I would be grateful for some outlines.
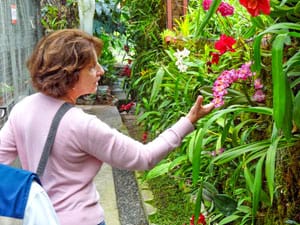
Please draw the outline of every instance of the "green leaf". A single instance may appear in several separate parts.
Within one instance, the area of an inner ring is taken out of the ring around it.
[[[253,119],[249,119],[244,121],[243,121],[235,126],[234,128],[233,126],[232,137],[232,138],[234,146],[238,145],[239,141],[239,134],[242,129],[246,127],[248,123],[253,123],[256,121]]]
[[[253,47],[254,53],[253,51],[254,56],[253,54],[254,60],[254,64],[252,66],[253,70],[257,72],[261,72],[260,71],[262,67],[261,62],[261,41],[263,36],[261,35],[257,36],[254,40]]]
[[[299,51],[296,53],[290,58],[288,60],[284,65],[284,69],[286,73],[290,71],[291,70],[296,67],[296,68],[300,66],[300,51]]]
[[[193,180],[193,184],[196,184],[197,181],[199,176],[200,161],[201,159],[202,146],[203,136],[201,130],[198,132],[195,138],[194,144],[193,158],[192,165],[193,171],[192,176]]]
[[[198,191],[196,201],[195,208],[194,212],[195,218],[198,218],[200,214],[201,207],[202,191],[202,184]]]
[[[202,129],[197,132],[197,137],[196,135],[194,143],[193,162],[192,160],[193,168],[193,174],[192,172],[193,180],[193,184],[196,184],[197,180],[198,180],[199,174],[201,155],[202,150],[204,147],[204,142],[202,142],[206,139],[204,137],[208,132],[208,130],[212,123],[216,121],[220,118],[229,113],[234,112],[238,113],[245,112],[259,113],[263,114],[272,115],[272,109],[265,107],[247,107],[231,106],[233,107],[229,108],[212,113],[210,118],[204,125]],[[227,151],[224,153],[220,155],[224,161],[229,161],[241,155],[240,151],[251,151],[252,149],[247,147],[246,149],[240,148],[242,149],[236,148],[237,152],[234,152],[231,156],[231,158],[224,158],[221,156],[226,155],[226,157],[228,153]],[[257,143],[254,145],[261,145],[266,143],[264,142],[262,143]],[[266,148],[265,146],[261,146],[259,147]],[[221,158],[216,157],[215,159],[219,159]]]
[[[169,171],[169,167],[171,163],[172,162],[166,162],[168,163],[163,163],[158,165],[152,169],[147,173],[146,179],[152,179],[156,177],[160,176],[167,173]]]
[[[286,34],[281,34],[277,36],[272,45],[272,69],[273,91],[273,102],[274,114],[274,118],[276,125],[277,128],[280,129],[283,127],[285,112],[286,114],[286,107],[287,92],[286,88],[287,88],[285,84],[287,83],[286,77],[283,71],[283,52],[284,42],[287,36]]]
[[[148,119],[149,116],[152,116],[158,118],[161,116],[160,112],[152,111],[148,111],[150,112],[146,112],[142,114],[142,115],[138,117],[137,121],[140,122],[146,119]]]
[[[293,116],[293,119],[298,129],[299,127],[300,129],[300,115],[299,117],[300,113],[300,93],[299,91],[294,100]]]
[[[270,140],[263,140],[253,143],[247,144],[233,148],[224,152],[223,153],[212,160],[212,163],[214,163],[218,165],[230,162],[236,158],[241,156],[247,153],[259,152],[268,148],[270,144]]]
[[[261,29],[265,29],[265,26],[263,20],[262,21],[261,17],[251,17],[251,20],[252,24],[253,24],[257,27]]]
[[[291,88],[295,88],[297,85],[300,85],[300,77],[296,79],[293,82],[291,82]],[[294,72],[297,73],[298,76],[298,72]],[[300,62],[299,62],[300,63]],[[299,65],[300,65],[300,64]],[[289,73],[290,74],[290,73]]]
[[[253,193],[254,179],[252,175],[247,166],[245,166],[244,170],[244,174],[245,180],[249,190],[252,192],[250,193]]]
[[[232,124],[233,118],[229,116],[226,117],[228,118],[224,121],[226,122],[222,133],[221,136],[221,141],[220,146],[217,147],[220,148],[223,146],[223,145],[228,135],[229,131],[232,126],[233,122]]]
[[[236,211],[237,206],[237,202],[227,195],[223,194],[216,194],[213,198],[215,205],[225,216],[229,216]]]
[[[215,197],[217,193],[218,195],[218,190],[211,184],[207,182],[203,181],[202,184],[203,187],[202,192],[202,196],[205,200],[212,201],[214,197]]]
[[[219,225],[223,225],[228,224],[240,218],[240,216],[238,215],[232,215],[228,216],[221,220],[218,224]]]
[[[256,26],[251,26],[247,31],[244,35],[243,33],[243,38],[246,39],[252,38],[255,34],[256,30]]]
[[[253,220],[257,212],[259,206],[261,190],[262,186],[262,169],[265,158],[266,157],[261,157],[257,164],[255,173],[254,182],[253,195],[252,208],[252,212]]]
[[[293,220],[287,220],[286,219],[285,224],[295,225],[299,225],[300,224]]]
[[[187,161],[187,155],[181,155],[183,156],[179,156],[174,159],[170,164],[169,166],[169,170],[171,170],[178,166],[180,166],[182,163]]]
[[[286,91],[287,89],[286,98],[286,103],[285,107],[286,109],[284,117],[285,122],[284,123],[282,129],[285,137],[286,137],[289,141],[292,135],[292,128],[293,124],[292,123],[293,115],[293,111],[294,105],[293,107],[292,91],[289,83],[286,78]]]
[[[188,148],[188,153],[187,151],[189,161],[191,162],[193,161],[193,157],[195,148],[195,142],[196,134],[198,133],[194,132],[191,134],[191,140],[189,141]]]
[[[190,84],[193,78],[192,75],[188,80],[185,86],[184,92],[184,96],[186,101],[186,105],[192,105],[192,102],[190,97],[190,93],[191,87],[190,89]]]
[[[300,24],[292,23],[277,23],[269,27],[264,31],[260,34],[261,36],[261,34],[272,33],[278,33],[276,34],[282,33],[286,33],[287,30],[298,30],[299,32],[300,28]]]
[[[158,70],[154,79],[154,82],[151,94],[150,101],[150,102],[154,102],[153,101],[157,96],[157,95],[159,92],[163,77],[165,73],[164,69],[162,68],[164,67],[160,67]]]
[[[196,28],[195,37],[198,38],[200,37],[204,29],[204,28],[208,23],[208,22],[213,15],[215,13],[221,2],[221,0],[213,0],[207,13],[206,13],[205,17],[202,22],[201,20],[200,22],[198,19],[197,24],[200,24],[199,28],[198,25]],[[201,17],[197,18],[200,19],[200,18]]]
[[[266,178],[268,186],[271,203],[273,202],[274,188],[275,167],[275,163],[277,147],[280,139],[282,138],[280,137],[278,137],[273,139],[269,148],[266,155],[265,170]],[[276,132],[277,134],[277,131],[273,131]],[[277,129],[275,128],[274,128],[275,130]]]
[[[269,27],[255,37],[253,45],[254,53],[254,65],[252,66],[254,71],[259,72],[260,72],[261,68],[262,68],[261,61],[261,51],[260,44],[261,46],[261,41],[264,35],[269,33],[280,34],[286,34],[292,36],[297,36],[300,34],[296,32],[287,32],[290,30],[299,31],[300,29],[300,24],[292,23],[277,23]],[[281,60],[281,64],[283,63]]]

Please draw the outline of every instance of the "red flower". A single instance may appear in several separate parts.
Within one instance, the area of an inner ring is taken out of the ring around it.
[[[128,45],[124,45],[124,49],[128,54],[129,50],[129,46]]]
[[[213,52],[212,54],[211,52],[212,58],[212,59],[211,63],[214,64],[218,64],[220,56],[220,54],[215,52]]]
[[[202,3],[204,10],[209,10],[210,6],[212,2],[212,0],[203,0],[203,3]]]
[[[198,224],[201,225],[199,224],[206,225],[206,223],[205,216],[202,214],[200,214],[198,218],[197,224]],[[195,216],[193,215],[190,219],[190,225],[196,225],[195,222]]]
[[[194,223],[195,217],[193,214],[192,217],[190,219],[190,225],[196,225]]]
[[[145,143],[146,143],[148,136],[148,135],[147,131],[145,131],[142,136],[142,142]]]
[[[220,38],[220,40],[215,43],[215,48],[219,51],[221,55],[225,53],[227,51],[235,52],[233,51],[235,51],[232,46],[236,43],[236,40],[233,38],[229,36],[227,36],[223,34],[222,34]]]
[[[221,15],[225,17],[225,16],[229,16],[233,15],[234,11],[234,7],[227,3],[223,2],[221,2],[217,10],[217,11],[221,13]]]
[[[131,73],[131,69],[129,65],[126,65],[123,69],[121,73],[122,76],[125,76],[130,77]]]
[[[244,6],[251,15],[253,17],[257,16],[261,13],[269,15],[270,13],[270,0],[239,0],[240,4]]]
[[[135,103],[131,102],[127,104],[122,104],[120,107],[120,111],[127,111],[128,112],[134,104]]]
[[[228,16],[233,15],[234,11],[234,7],[227,3],[223,2],[221,2],[217,10],[217,12],[221,13],[221,15],[225,17],[226,16]],[[212,3],[212,0],[203,0],[202,5],[205,11],[209,10],[210,7]]]
[[[206,224],[205,216],[202,214],[200,214],[198,220],[197,224],[207,225]]]

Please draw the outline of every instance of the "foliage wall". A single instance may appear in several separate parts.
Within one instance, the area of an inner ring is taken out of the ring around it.
[[[124,1],[124,8],[129,11],[129,30],[131,39],[135,46],[135,52],[129,88],[139,102],[138,112],[143,112],[139,118],[149,136],[155,136],[182,116],[188,111],[197,95],[203,95],[206,101],[214,101],[216,108],[213,113],[199,121],[194,132],[186,137],[181,147],[147,174],[149,180],[166,172],[173,175],[185,192],[190,195],[195,208],[194,216],[205,215],[207,224],[296,224],[300,222],[299,175],[295,172],[299,170],[299,92],[300,58],[299,45],[300,29],[299,18],[300,3],[294,0],[280,1],[247,1],[239,0],[189,1],[189,13],[179,21],[173,30],[165,30],[161,24],[163,12],[160,1],[149,0],[142,3],[135,1]]]

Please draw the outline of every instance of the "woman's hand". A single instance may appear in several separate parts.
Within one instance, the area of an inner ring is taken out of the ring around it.
[[[207,104],[202,106],[203,98],[202,96],[198,96],[196,101],[186,116],[191,122],[191,123],[195,124],[198,120],[211,112],[214,108],[214,104],[212,103]]]

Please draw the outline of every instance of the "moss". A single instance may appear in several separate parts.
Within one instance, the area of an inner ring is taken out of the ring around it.
[[[299,145],[292,148],[287,148],[283,149],[278,152],[276,181],[277,185],[277,190],[275,194],[275,200],[272,208],[270,208],[266,211],[263,224],[268,224],[277,225],[286,224],[286,220],[291,220],[300,223],[300,176],[299,172],[300,168],[300,151],[299,153],[300,142]]]
[[[156,214],[150,216],[149,219],[151,223],[162,225],[181,225],[185,223],[189,225],[189,219],[192,213],[191,203],[189,205],[189,200],[186,193],[183,193],[179,188],[176,181],[166,175],[147,181],[149,186],[153,193],[154,197],[153,202],[152,200],[151,204],[158,209],[157,210]]]

